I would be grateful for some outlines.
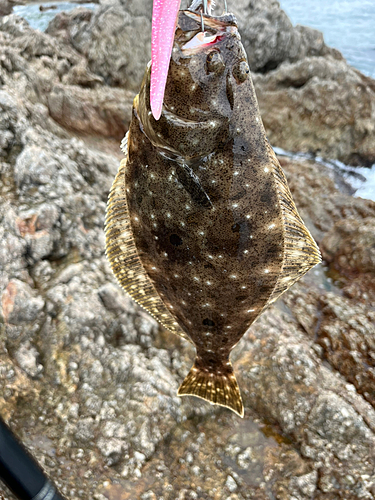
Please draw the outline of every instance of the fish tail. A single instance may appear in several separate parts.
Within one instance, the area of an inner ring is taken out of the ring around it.
[[[208,366],[200,367],[197,358],[194,364],[178,390],[178,395],[183,396],[192,395],[204,399],[211,403],[226,407],[237,413],[240,417],[244,417],[244,411],[242,399],[239,387],[233,371],[233,367],[229,361],[225,362],[221,365]]]

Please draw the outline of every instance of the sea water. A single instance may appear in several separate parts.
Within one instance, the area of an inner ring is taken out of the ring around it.
[[[327,45],[338,49],[346,59],[348,63],[355,67],[365,74],[375,78],[375,0],[280,0],[281,8],[287,13],[293,24],[301,24],[315,28],[323,32],[325,41]]]
[[[50,21],[59,13],[63,11],[69,11],[78,7],[85,7],[94,10],[99,6],[90,2],[81,4],[70,2],[52,2],[44,3],[20,5],[13,8],[13,12],[27,21],[32,28],[42,31],[46,30]],[[40,5],[47,10],[40,11]],[[52,9],[48,9],[48,7],[53,7]]]

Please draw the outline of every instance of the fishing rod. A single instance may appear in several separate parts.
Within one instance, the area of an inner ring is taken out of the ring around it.
[[[41,467],[14,435],[7,424],[6,424],[0,416],[0,479],[14,494],[20,500],[66,500],[57,490],[55,485],[47,477]]]

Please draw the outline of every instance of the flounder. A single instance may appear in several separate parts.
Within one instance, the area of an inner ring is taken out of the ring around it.
[[[155,121],[150,108],[150,65],[147,69],[139,94],[135,97],[131,124],[123,145],[124,157],[110,192],[106,220],[106,253],[118,282],[133,298],[170,331],[190,341],[196,347],[196,358],[193,366],[178,390],[180,396],[193,395],[226,407],[243,417],[243,405],[239,388],[229,358],[231,351],[259,315],[306,272],[321,261],[320,252],[298,213],[290,193],[285,176],[265,134],[245,53],[234,16],[227,14],[217,17],[202,14],[198,9],[179,11],[161,117]]]

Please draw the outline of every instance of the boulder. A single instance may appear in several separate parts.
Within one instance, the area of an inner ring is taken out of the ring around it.
[[[272,143],[290,151],[309,152],[327,158],[338,159],[348,164],[371,166],[375,161],[375,117],[374,113],[375,93],[375,82],[349,66],[343,60],[339,61],[331,56],[324,57],[308,57],[293,63],[285,62],[276,69],[264,75],[254,74],[254,82],[262,116],[267,133]]]
[[[91,71],[100,76],[107,85],[122,87],[137,92],[147,64],[150,58],[151,50],[151,7],[149,13],[146,17],[143,1],[136,3],[143,8],[137,8],[134,2],[125,10],[118,2],[112,2],[103,6],[94,14],[90,11],[80,9],[67,13],[63,13],[56,16],[47,29],[47,33],[65,40],[87,59]],[[137,40],[136,45],[133,40]]]

